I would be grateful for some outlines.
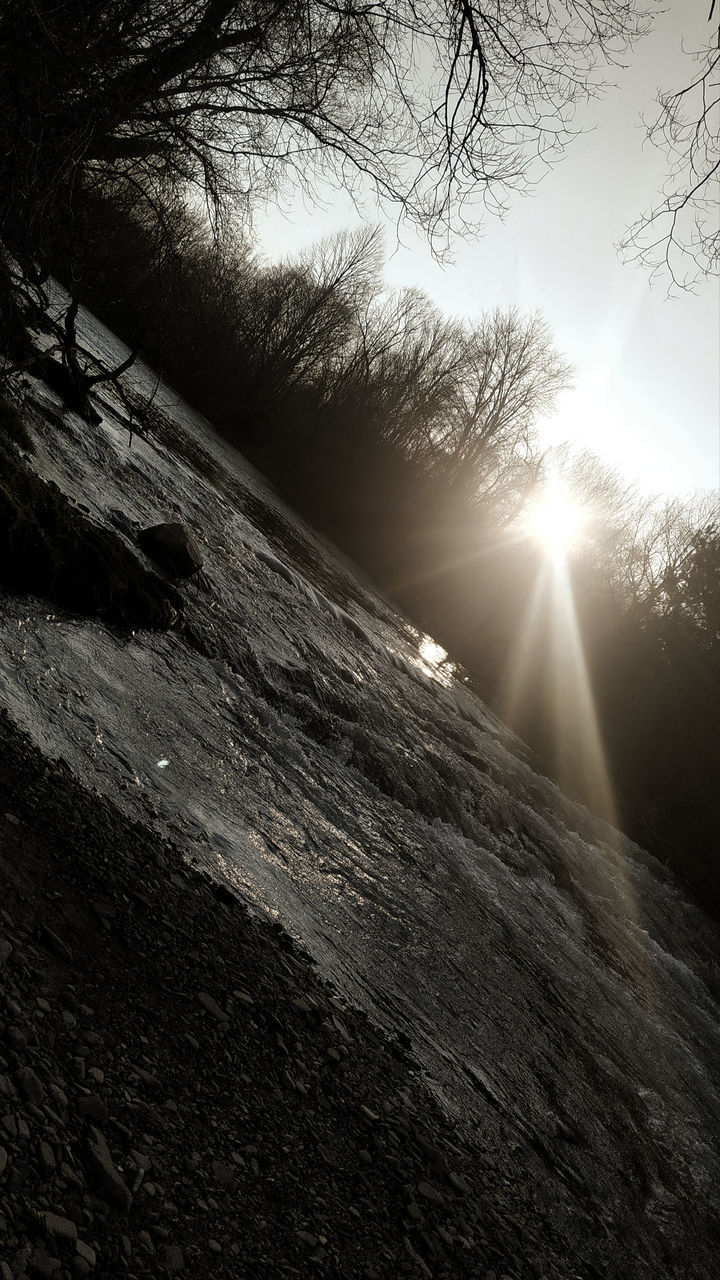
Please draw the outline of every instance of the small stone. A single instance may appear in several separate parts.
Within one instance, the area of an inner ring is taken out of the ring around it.
[[[41,1141],[39,1145],[40,1161],[43,1168],[46,1173],[51,1173],[55,1171],[56,1165],[54,1154],[51,1148],[47,1142]]]
[[[78,1111],[81,1116],[96,1125],[103,1125],[107,1122],[109,1115],[108,1109],[104,1101],[96,1095],[91,1095],[78,1099]]]
[[[6,1149],[2,1146],[0,1146],[0,1177],[4,1172],[8,1162],[8,1157]]]
[[[336,1065],[341,1062],[341,1055],[335,1048],[329,1047],[326,1051],[326,1056],[329,1061]]]
[[[417,1185],[418,1194],[422,1196],[430,1202],[438,1204],[443,1203],[443,1195],[431,1184],[424,1180],[420,1180]]]
[[[19,1090],[25,1099],[29,1102],[36,1105],[42,1101],[45,1093],[44,1086],[30,1066],[24,1066],[17,1072],[16,1079]]]
[[[78,1258],[82,1258],[83,1262],[87,1262],[88,1267],[94,1267],[97,1260],[97,1255],[94,1249],[90,1248],[90,1244],[86,1244],[84,1240],[76,1240],[76,1250]]]
[[[228,1016],[219,1006],[212,996],[205,992],[198,992],[198,999],[201,1004],[211,1016],[220,1022],[229,1022]]]
[[[231,1187],[234,1182],[234,1172],[232,1168],[225,1164],[217,1160],[212,1160],[212,1167],[213,1173],[217,1181],[222,1187],[227,1188]]]
[[[37,1277],[41,1280],[51,1280],[57,1270],[58,1271],[61,1265],[60,1259],[52,1256],[44,1248],[39,1248],[34,1251],[30,1257],[28,1263],[28,1270],[30,1275]]]
[[[18,1134],[16,1117],[13,1113],[9,1113],[4,1116],[0,1122],[5,1130],[11,1138],[16,1138]]]
[[[172,1274],[184,1270],[184,1258],[181,1248],[175,1245],[167,1245],[162,1251],[162,1259],[168,1271]]]
[[[68,961],[72,960],[72,953],[70,949],[63,940],[45,925],[40,925],[38,932],[38,936],[43,943],[59,957]]]
[[[13,947],[8,940],[0,938],[0,968],[2,968],[7,962],[13,951]]]
[[[62,1112],[67,1110],[68,1106],[68,1099],[64,1092],[58,1085],[53,1083],[48,1088],[48,1093],[56,1108]]]
[[[448,1180],[455,1190],[464,1195],[469,1195],[471,1191],[471,1188],[467,1181],[461,1176],[455,1174],[452,1170],[448,1174]]]
[[[132,1202],[131,1193],[114,1165],[104,1135],[96,1128],[92,1127],[86,1143],[84,1152],[86,1169],[92,1186],[100,1197],[121,1211],[128,1212]]]
[[[220,1254],[222,1251],[221,1245],[214,1239],[208,1239],[208,1247],[210,1251],[216,1254]]]
[[[50,1212],[44,1212],[39,1215],[46,1231],[55,1237],[64,1240],[77,1241],[77,1227],[75,1223],[68,1219]]]
[[[424,1157],[431,1165],[440,1166],[444,1163],[444,1158],[440,1149],[434,1144],[426,1140],[419,1135],[416,1140],[419,1147]]]

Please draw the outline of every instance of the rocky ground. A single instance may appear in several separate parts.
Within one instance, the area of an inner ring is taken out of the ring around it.
[[[437,1109],[407,1057],[318,979],[311,964],[276,926],[258,919],[144,828],[131,824],[105,799],[82,789],[63,762],[48,761],[0,714],[0,1245],[0,1278],[113,1276],[264,1277],[424,1277],[510,1280],[615,1274],[574,1260],[534,1205],[533,1189],[464,1145]]]

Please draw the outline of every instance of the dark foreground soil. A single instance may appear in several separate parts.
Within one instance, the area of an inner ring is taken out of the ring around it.
[[[405,1055],[319,981],[310,963],[274,925],[258,920],[148,831],[127,821],[106,799],[83,790],[63,762],[48,762],[0,713],[0,1278],[185,1275],[252,1280],[256,1277],[472,1277],[477,1280],[606,1275],[574,1259],[535,1209],[532,1188],[513,1180],[462,1143],[440,1113]]]

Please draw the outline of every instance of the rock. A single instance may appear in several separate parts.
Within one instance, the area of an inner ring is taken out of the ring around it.
[[[42,1101],[45,1093],[44,1086],[30,1066],[24,1066],[17,1072],[16,1079],[19,1090],[23,1097],[29,1102],[36,1105]]]
[[[108,1109],[104,1101],[97,1096],[92,1094],[88,1096],[80,1098],[78,1102],[78,1111],[81,1116],[96,1125],[102,1125],[107,1122],[109,1114]]]
[[[451,1171],[448,1174],[448,1180],[455,1190],[464,1195],[469,1195],[471,1191],[471,1188],[467,1181],[461,1176]]]
[[[161,1257],[169,1273],[173,1274],[183,1270],[185,1265],[182,1251],[177,1245],[167,1245],[162,1251]]]
[[[4,967],[13,951],[13,948],[10,942],[5,939],[0,938],[0,968]]]
[[[54,1172],[56,1167],[55,1158],[51,1146],[46,1142],[41,1140],[39,1144],[39,1151],[40,1163],[45,1173],[50,1174]]]
[[[444,1203],[444,1199],[441,1193],[431,1184],[425,1180],[420,1180],[417,1185],[417,1193],[427,1200],[432,1203],[440,1204]]]
[[[228,1016],[219,1006],[212,996],[205,992],[198,992],[198,1000],[210,1015],[218,1021],[227,1023],[229,1020]]]
[[[66,1111],[68,1107],[68,1102],[67,1097],[62,1089],[59,1085],[52,1083],[48,1089],[48,1093],[56,1108],[62,1112]]]
[[[30,1257],[28,1263],[29,1274],[34,1277],[39,1277],[39,1280],[50,1280],[62,1265],[60,1259],[52,1256],[43,1248],[39,1248],[34,1251]]]
[[[166,522],[144,529],[138,536],[138,542],[142,549],[164,569],[179,578],[185,578],[199,571],[203,566],[203,559],[197,543],[187,526],[179,522]]]
[[[229,1188],[233,1185],[235,1178],[233,1169],[229,1166],[215,1159],[212,1162],[212,1168],[215,1178],[219,1185],[225,1188]]]
[[[72,960],[72,953],[70,949],[62,939],[46,926],[41,924],[38,929],[38,937],[46,946],[62,959],[69,961]]]
[[[444,1158],[442,1153],[438,1146],[426,1140],[422,1136],[418,1135],[416,1139],[417,1144],[426,1160],[433,1166],[442,1166],[444,1162]]]
[[[66,1218],[50,1212],[44,1212],[39,1215],[45,1230],[55,1237],[64,1240],[77,1241],[77,1227],[75,1223]]]
[[[77,365],[74,367],[53,358],[48,353],[39,353],[29,368],[29,372],[34,376],[43,380],[54,391],[59,395],[68,409],[77,413],[92,425],[100,425],[102,417],[92,405],[89,398],[91,382],[87,375]]]
[[[76,1255],[83,1260],[90,1268],[94,1268],[96,1264],[96,1254],[93,1248],[80,1240],[76,1240]]]
[[[4,1172],[8,1162],[8,1158],[6,1149],[2,1146],[0,1146],[0,1177]]]
[[[131,1193],[114,1165],[104,1136],[98,1129],[91,1127],[90,1133],[86,1141],[84,1150],[85,1166],[91,1186],[102,1199],[122,1212],[128,1212],[132,1202]]]

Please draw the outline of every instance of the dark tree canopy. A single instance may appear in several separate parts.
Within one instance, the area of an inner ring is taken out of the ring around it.
[[[436,233],[467,199],[482,198],[501,208],[510,190],[533,178],[533,160],[555,160],[571,136],[575,105],[599,89],[598,65],[617,59],[646,27],[660,0],[558,0],[552,5],[510,0],[501,5],[455,0],[404,0],[370,4],[353,0],[123,0],[5,0],[0,7],[0,133],[5,178],[0,215],[16,241],[38,227],[47,204],[82,178],[178,186],[198,182],[213,203],[272,190],[291,166],[302,181],[312,183],[320,168],[346,187],[366,174],[379,192]]]

